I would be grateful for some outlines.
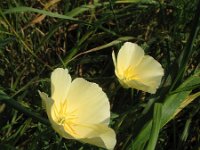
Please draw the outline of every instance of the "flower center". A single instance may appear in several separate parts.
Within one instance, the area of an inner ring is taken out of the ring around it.
[[[65,121],[65,119],[66,118],[62,117],[58,119],[58,123],[59,125],[63,125]]]
[[[60,109],[57,109],[56,114],[57,122],[56,120],[57,124],[62,125],[65,131],[73,136],[77,136],[77,134],[75,130],[74,131],[74,127],[77,125],[76,122],[77,116],[75,111],[71,112],[67,112],[67,107],[66,103],[60,104],[60,107],[57,107]]]
[[[127,81],[131,80],[135,80],[138,79],[137,74],[134,73],[134,69],[130,67],[129,67],[124,71],[124,74],[123,78],[124,76],[123,80]]]

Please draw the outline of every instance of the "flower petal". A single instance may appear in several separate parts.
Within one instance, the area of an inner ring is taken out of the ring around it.
[[[114,50],[112,53],[112,57],[115,69],[117,67],[117,63],[116,58]]]
[[[77,123],[94,124],[102,123],[109,124],[110,114],[110,105],[108,99],[106,95],[98,85],[85,80],[85,79],[80,78],[76,78],[72,83],[69,92],[68,99],[67,97],[68,106],[67,111],[72,112],[77,111],[75,112],[78,117],[76,121]]]
[[[80,126],[79,127],[79,132],[83,132],[88,134],[85,134],[85,138],[79,139],[80,141],[94,145],[104,148],[109,149],[114,149],[114,148],[116,144],[116,135],[113,129],[112,129],[105,125],[99,124],[97,125]]]
[[[73,135],[72,137],[68,132],[67,133],[63,126],[58,124],[55,122],[51,122],[51,124],[53,128],[60,136],[65,138],[68,139],[74,139]]]
[[[48,96],[46,93],[42,92],[39,91],[39,94],[42,100],[43,104],[45,107],[48,117],[53,128],[53,129],[63,137],[70,139],[73,139],[73,137],[65,131],[62,125],[58,125],[55,121],[57,118],[55,110],[55,105],[53,100],[49,97]]]
[[[137,82],[141,82],[139,83],[145,85],[149,88],[143,87],[137,87],[137,90],[138,89],[151,93],[155,93],[160,84],[163,74],[164,76],[164,71],[162,67],[158,61],[156,61],[153,57],[146,55],[142,60],[140,64],[134,69],[135,74],[137,74]]]
[[[65,101],[71,84],[71,76],[69,74],[67,69],[59,68],[58,68],[54,70],[51,75],[51,92],[52,96],[51,96],[54,101],[61,101],[61,102]]]
[[[38,91],[40,96],[42,100],[42,102],[46,110],[49,120],[52,121],[56,119],[54,118],[56,118],[54,113],[50,110],[52,110],[52,107],[54,103],[54,101],[49,97],[48,96],[46,93]]]
[[[117,58],[117,67],[118,73],[119,75],[123,75],[124,71],[126,71],[129,67],[133,68],[139,64],[144,56],[144,51],[141,47],[134,43],[128,42],[126,42],[121,48],[119,51]]]
[[[126,84],[129,88],[130,88],[130,87],[135,89],[140,90],[151,93],[154,93],[154,90],[153,90],[148,86],[144,84],[143,83],[136,80],[129,80],[131,81],[127,81]]]

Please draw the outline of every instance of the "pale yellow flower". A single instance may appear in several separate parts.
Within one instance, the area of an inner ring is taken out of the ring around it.
[[[107,96],[97,84],[89,82],[82,78],[77,78],[72,81],[67,69],[58,68],[53,71],[51,78],[51,97],[48,97],[48,95],[42,92],[39,92],[45,106],[49,120],[54,130],[58,133],[63,137],[69,139],[74,139],[78,140],[82,142],[91,144],[108,149],[113,149],[116,143],[116,136],[114,130],[108,127],[110,119],[110,105]]]
[[[161,81],[162,76],[164,75],[164,71],[162,67],[158,61],[156,61],[153,57],[144,54],[144,50],[141,47],[134,43],[128,42],[126,42],[121,48],[118,53],[117,58],[117,60],[115,56],[114,51],[113,51],[112,55],[115,68],[115,73],[118,78],[119,81],[124,88],[133,88],[147,92],[151,93],[155,93],[159,86]]]

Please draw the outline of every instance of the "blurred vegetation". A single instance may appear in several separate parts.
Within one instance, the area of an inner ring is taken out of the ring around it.
[[[130,149],[134,150],[151,149],[157,140],[155,149],[162,150],[197,150],[200,146],[200,103],[199,98],[200,76],[199,65],[200,51],[200,36],[199,32],[200,22],[200,1],[196,0],[111,0],[104,1],[94,0],[7,0],[0,2],[0,119],[0,149],[27,149],[34,150],[39,149],[94,150],[99,148],[72,140],[61,139],[53,130],[49,125],[46,114],[42,106],[38,90],[44,91],[50,94],[50,73],[57,67],[67,67],[74,78],[79,77],[83,77],[90,81],[98,83],[108,95],[111,105],[112,116],[111,125],[117,133],[117,141],[116,150],[123,150]],[[146,53],[152,56],[162,64],[165,72],[160,88],[156,94],[152,95],[140,91],[128,89],[123,89],[119,84],[114,74],[114,68],[111,55],[113,50],[117,52],[124,41],[136,42],[144,48]],[[158,138],[152,140],[150,135],[157,137],[150,132],[152,127],[152,131],[159,132]],[[153,124],[150,123],[153,117]],[[157,123],[159,127],[153,125]],[[164,104],[162,106],[156,103]],[[160,122],[158,117],[162,118]]]

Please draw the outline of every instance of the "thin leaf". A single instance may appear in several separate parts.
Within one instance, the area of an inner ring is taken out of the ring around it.
[[[196,93],[191,95],[186,98],[180,105],[180,106],[176,111],[172,117],[173,118],[183,109],[187,106],[192,102],[194,101],[192,100],[194,100],[198,97],[200,96],[200,92],[198,92]]]
[[[191,29],[191,31],[189,37],[187,41],[187,43],[179,58],[179,71],[172,85],[171,86],[170,91],[174,89],[175,86],[176,88],[177,83],[178,83],[183,79],[186,69],[189,66],[187,65],[194,51],[193,47],[195,39],[196,39],[197,34],[199,30],[200,14],[200,0],[197,5],[197,6],[194,18],[193,19],[193,23]]]
[[[124,37],[121,37],[109,43],[96,47],[84,52],[77,54],[74,58],[73,56],[72,60],[82,55],[93,52],[101,50],[109,47],[113,46],[122,42],[128,41],[134,39],[134,37],[128,36]]]
[[[151,130],[149,144],[148,142],[147,150],[154,150],[156,146],[157,141],[161,125],[162,111],[162,104],[158,103],[156,103],[154,107],[154,111],[153,118],[152,126]]]
[[[33,12],[41,14],[48,16],[57,18],[62,19],[64,19],[77,22],[84,22],[70,16],[59,14],[55,12],[45,11],[47,10],[42,10],[30,7],[25,7],[21,6],[23,7],[19,7],[11,8],[2,13],[5,15],[6,14],[14,13],[29,12]]]
[[[181,91],[181,92],[170,95],[167,96],[163,104],[162,110],[161,127],[162,128],[165,124],[171,120],[174,115],[180,108],[182,104],[189,95],[191,93],[192,89],[191,89],[187,91]],[[129,150],[130,149],[134,148],[134,150],[137,150],[140,146],[145,144],[148,140],[150,136],[152,124],[152,120],[151,120],[145,124],[143,128],[140,132],[132,142],[129,146]],[[199,71],[194,74],[194,75],[190,77],[178,87],[177,91],[180,89],[186,88],[187,86],[192,87],[192,86],[200,83],[200,69]]]
[[[38,114],[31,110],[23,106],[16,101],[14,100],[1,90],[0,91],[0,102],[2,102],[19,111],[25,114],[26,115],[31,117],[44,124],[48,126],[49,126],[49,121],[46,119],[42,117]]]

